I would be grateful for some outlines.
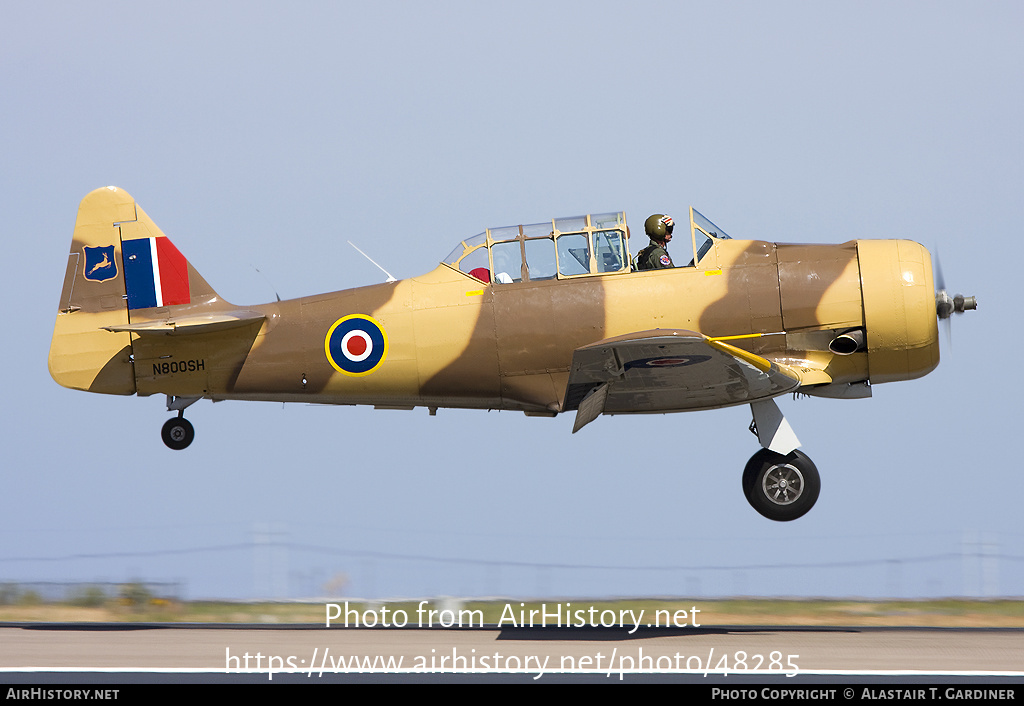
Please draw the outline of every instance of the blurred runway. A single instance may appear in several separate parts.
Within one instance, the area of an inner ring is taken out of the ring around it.
[[[181,674],[259,675],[289,681],[360,674],[378,675],[394,673],[443,675],[503,673],[542,679],[569,674],[628,679],[643,674],[712,676],[749,674],[770,677],[849,676],[863,674],[938,676],[944,675],[997,676],[1024,683],[1024,629],[845,628],[811,627],[638,628],[631,635],[628,628],[570,628],[360,629],[313,626],[126,624],[5,624],[0,627],[0,667],[6,675],[30,673]]]

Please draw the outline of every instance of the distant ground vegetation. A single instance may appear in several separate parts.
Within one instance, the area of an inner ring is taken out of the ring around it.
[[[883,601],[847,599],[841,600],[812,600],[781,598],[681,599],[624,599],[604,600],[567,598],[463,600],[446,598],[428,600],[425,605],[436,610],[453,610],[472,615],[486,625],[513,626],[510,617],[553,612],[559,604],[568,617],[568,605],[590,617],[643,609],[646,615],[683,615],[688,624],[707,626],[752,625],[777,626],[909,626],[938,627],[1024,627],[1024,599],[979,600],[952,599]],[[0,622],[138,622],[324,624],[331,605],[378,619],[404,611],[408,625],[415,626],[421,601],[360,601],[335,598],[304,602],[251,602],[189,601],[159,596],[144,584],[125,584],[115,591],[92,588],[60,601],[46,600],[30,591],[0,593]]]

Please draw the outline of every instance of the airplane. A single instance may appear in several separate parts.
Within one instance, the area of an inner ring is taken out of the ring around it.
[[[977,307],[975,297],[949,296],[942,282],[937,293],[929,250],[910,240],[854,240],[836,245],[779,243],[733,239],[693,208],[673,247],[683,267],[638,271],[632,266],[625,213],[615,211],[487,230],[461,241],[434,270],[413,278],[241,308],[223,300],[125,190],[110,186],[88,193],[79,206],[48,360],[51,377],[67,388],[119,395],[166,395],[168,411],[178,413],[163,424],[162,439],[170,449],[186,449],[195,435],[183,411],[198,400],[252,400],[374,406],[387,409],[458,408],[514,410],[545,418],[575,411],[574,434],[601,415],[694,411],[749,404],[760,449],[747,463],[741,478],[744,495],[755,510],[773,521],[791,521],[810,511],[820,492],[820,476],[773,398],[789,393],[844,399],[870,397],[874,384],[919,378],[939,365],[938,321]]]

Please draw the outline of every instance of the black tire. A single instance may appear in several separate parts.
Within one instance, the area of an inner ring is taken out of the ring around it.
[[[744,493],[752,507],[763,516],[774,521],[791,521],[804,515],[813,507],[818,498],[820,490],[820,477],[814,463],[803,453],[796,450],[784,456],[763,448],[749,460],[744,470],[742,482]]]
[[[169,419],[163,426],[161,433],[162,438],[165,445],[174,450],[182,450],[189,446],[192,442],[195,435],[193,425],[186,419],[179,417]]]

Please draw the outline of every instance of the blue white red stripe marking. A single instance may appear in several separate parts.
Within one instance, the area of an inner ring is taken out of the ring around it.
[[[129,309],[136,309],[190,304],[190,293],[187,261],[166,236],[122,241],[122,252]]]

